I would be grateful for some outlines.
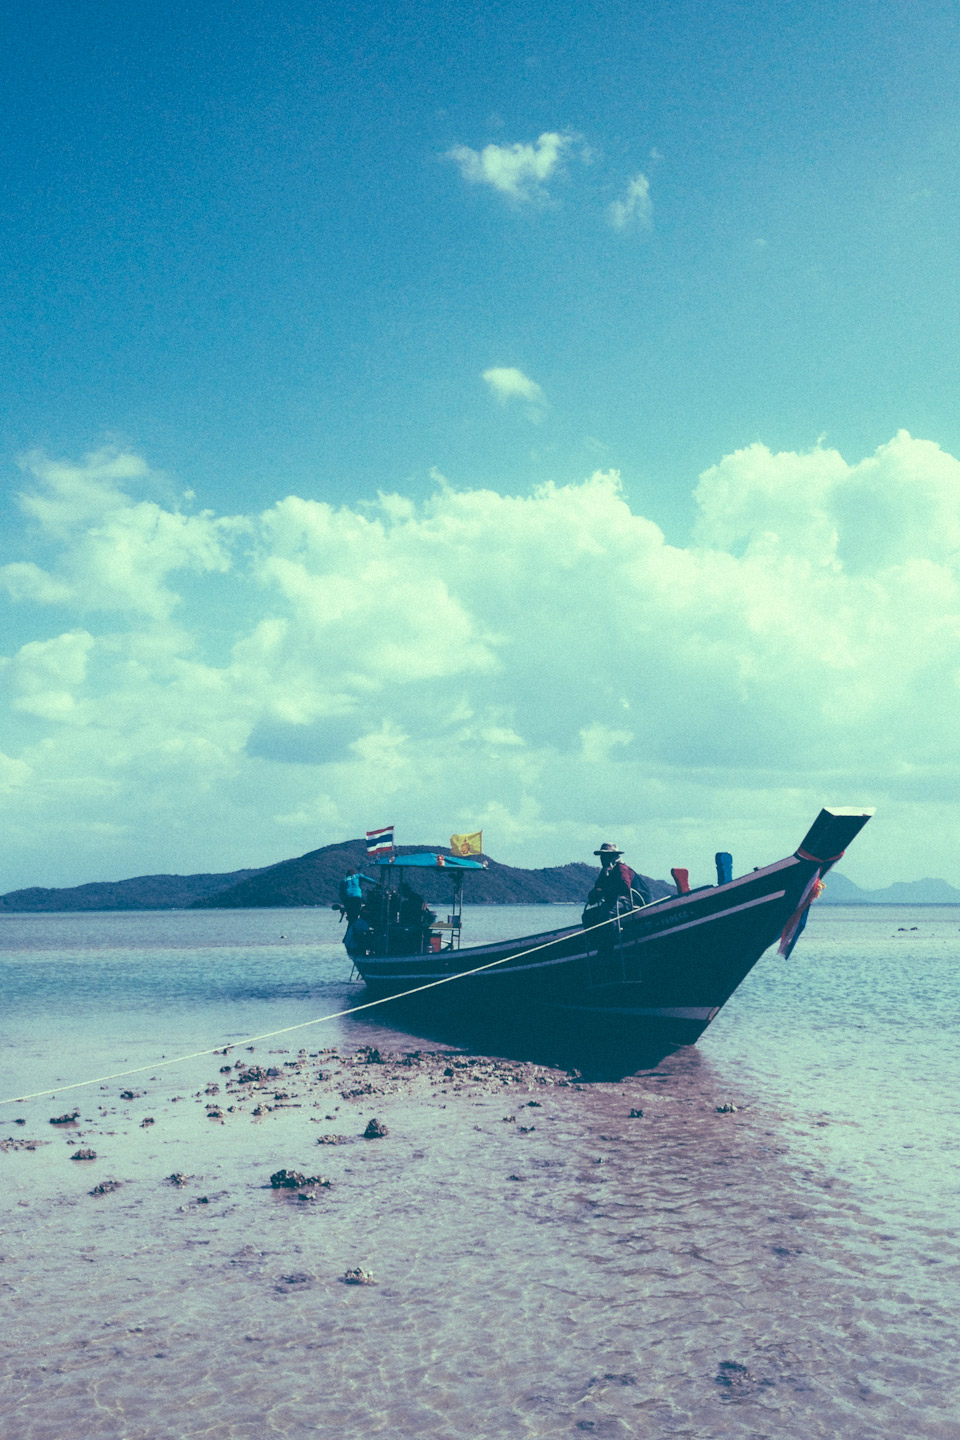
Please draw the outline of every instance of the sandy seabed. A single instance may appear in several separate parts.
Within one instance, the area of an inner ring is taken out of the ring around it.
[[[590,1084],[559,1068],[436,1050],[277,1051],[233,1050],[125,1088],[124,1082],[6,1108],[0,1120],[3,1227],[0,1237],[0,1435],[7,1440],[262,1440],[266,1437],[613,1437],[960,1437],[956,1379],[958,1253],[950,1216],[915,1244],[864,1211],[850,1188],[791,1153],[784,1118],[753,1095],[732,1091],[700,1053],[690,1049],[625,1080]],[[313,1183],[275,1189],[270,1177],[285,1169]],[[352,1270],[367,1272],[372,1284],[346,1283]],[[387,1134],[363,1138],[374,1118]],[[79,1107],[76,1121],[50,1124]]]

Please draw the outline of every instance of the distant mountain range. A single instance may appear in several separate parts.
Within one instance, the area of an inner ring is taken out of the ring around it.
[[[864,890],[838,872],[832,871],[825,877],[824,890],[818,904],[960,904],[960,891],[942,879],[930,878],[907,882],[901,881],[879,890]]]
[[[172,875],[145,876],[114,882],[96,882],[70,888],[48,888],[34,887],[12,891],[0,897],[0,911],[34,912],[100,910],[145,910],[189,908],[197,901],[257,874],[258,870],[248,869],[224,874]]]
[[[339,880],[351,865],[371,873],[364,841],[358,839],[325,847],[269,867],[216,874],[142,876],[115,882],[97,882],[69,888],[27,888],[0,895],[0,912],[52,912],[102,910],[142,910],[327,906],[336,902]],[[506,904],[582,903],[593,882],[597,869],[579,862],[539,869],[512,868],[486,857],[487,869],[468,876],[464,895],[469,903]],[[939,878],[897,883],[880,890],[864,890],[838,872],[829,872],[820,904],[960,904],[960,891]],[[450,879],[440,872],[421,871],[414,884],[428,902],[443,905],[450,897]],[[654,898],[675,893],[671,884],[644,876]],[[442,851],[444,847],[398,846],[399,855]]]
[[[372,873],[363,839],[324,847],[266,868],[219,874],[149,876],[61,889],[29,888],[0,895],[0,911],[13,912],[327,906],[336,902],[339,882],[350,866]],[[468,875],[464,894],[469,903],[508,904],[583,903],[598,870],[582,863],[531,870],[508,866],[485,857],[488,868]],[[441,872],[421,871],[413,883],[428,902],[442,904],[450,900],[450,878]],[[645,877],[655,898],[674,893],[671,884]],[[400,846],[398,855],[443,852],[444,847]]]

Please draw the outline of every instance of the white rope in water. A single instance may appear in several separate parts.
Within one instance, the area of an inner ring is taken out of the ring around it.
[[[396,995],[383,996],[321,1017],[249,1037],[223,1045],[219,1045],[170,1059],[165,1059],[86,1080],[0,1100],[0,1106],[32,1100],[168,1067],[216,1054],[225,1054],[228,1050],[287,1034],[324,1023],[384,1004],[394,1002],[462,978],[466,978],[534,953],[557,943],[554,938],[537,946],[508,955],[469,970],[435,980]],[[581,930],[583,935],[617,922],[643,908],[639,906]]]

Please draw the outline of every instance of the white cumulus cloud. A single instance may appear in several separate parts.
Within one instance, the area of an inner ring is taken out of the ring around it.
[[[649,229],[652,225],[652,201],[650,195],[650,182],[644,174],[638,173],[628,183],[623,197],[610,203],[606,211],[608,222],[616,231],[624,231],[630,228]]]
[[[428,842],[483,823],[491,853],[529,865],[585,857],[611,837],[649,874],[683,863],[708,880],[715,849],[731,849],[742,869],[788,853],[821,803],[879,804],[880,813],[847,864],[865,884],[936,872],[958,884],[960,747],[960,460],[904,432],[853,463],[828,447],[779,454],[757,444],[722,458],[699,478],[692,543],[670,545],[654,521],[632,509],[613,471],[519,495],[444,484],[422,505],[397,495],[351,508],[290,496],[254,516],[194,518],[127,492],[150,482],[132,463],[128,480],[66,465],[68,493],[37,476],[37,496],[55,508],[13,542],[9,606],[28,598],[36,545],[45,547],[45,573],[70,589],[75,616],[43,625],[2,662],[4,748],[0,774],[8,867],[0,887],[262,863],[394,820],[403,839]],[[109,569],[103,534],[123,535],[131,513],[143,564]],[[174,627],[166,584],[178,566],[204,571],[202,594],[183,583]],[[132,587],[141,568],[149,604]],[[226,550],[238,530],[249,543]]]
[[[543,132],[534,143],[518,143],[503,145],[489,144],[478,152],[462,144],[454,147],[444,155],[457,164],[464,179],[473,184],[485,184],[516,201],[527,202],[546,199],[546,184],[556,172],[577,138],[569,133]]]
[[[505,404],[512,400],[517,399],[529,402],[528,416],[535,421],[541,420],[547,407],[546,397],[541,387],[516,367],[490,367],[482,373],[482,378],[500,403]]]
[[[87,456],[81,464],[53,460],[38,452],[27,456],[22,465],[35,483],[20,496],[20,506],[47,540],[61,545],[58,568],[51,574],[33,562],[13,562],[0,568],[0,583],[13,598],[60,605],[73,603],[84,610],[136,611],[159,619],[168,616],[178,598],[165,582],[174,571],[224,571],[230,564],[227,542],[237,522],[214,518],[209,511],[193,516],[167,510],[154,500],[133,500],[120,483],[148,479],[150,470],[139,456],[104,450]]]

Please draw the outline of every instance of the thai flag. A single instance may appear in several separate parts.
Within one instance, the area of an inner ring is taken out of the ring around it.
[[[367,855],[373,856],[392,851],[394,847],[394,825],[366,832]]]

